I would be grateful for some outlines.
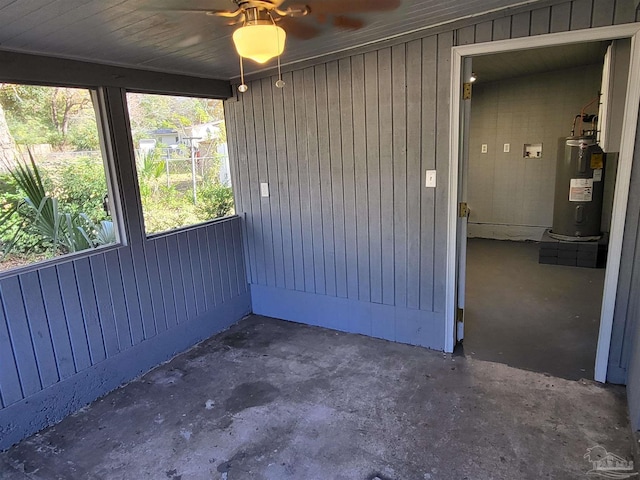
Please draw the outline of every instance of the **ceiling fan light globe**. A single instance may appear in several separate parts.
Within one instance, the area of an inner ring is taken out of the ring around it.
[[[285,30],[276,25],[260,24],[256,25],[246,25],[237,29],[233,34],[233,40],[238,54],[243,57],[262,64],[277,56],[281,55],[284,50],[286,35]]]

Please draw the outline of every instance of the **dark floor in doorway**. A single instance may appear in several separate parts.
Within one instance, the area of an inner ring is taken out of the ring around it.
[[[623,387],[598,385],[590,381],[569,381],[498,364],[300,324],[253,316],[101,399],[71,417],[0,454],[0,478],[6,480],[352,480],[524,480],[585,478],[592,465],[583,455],[595,445],[628,459],[633,448]]]
[[[468,244],[464,354],[480,359],[502,363],[518,368],[541,372],[568,379],[593,378],[605,270],[538,264],[538,242],[520,242],[478,239],[469,239]]]

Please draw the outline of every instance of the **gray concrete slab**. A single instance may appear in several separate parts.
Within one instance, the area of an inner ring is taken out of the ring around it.
[[[8,458],[4,458],[0,459],[0,478],[3,480],[29,480],[29,477],[14,467],[9,463]]]
[[[468,239],[464,353],[479,359],[502,363],[515,367],[545,373],[572,380],[593,379],[601,309],[605,270],[538,263],[538,243],[505,241],[482,239]]]
[[[29,479],[108,479],[343,480],[536,479],[582,479],[592,466],[583,455],[596,444],[627,459],[633,448],[622,387],[606,387],[587,381],[570,381],[489,362],[460,357],[356,335],[254,316],[187,352],[0,455],[4,478],[9,478],[9,467]]]

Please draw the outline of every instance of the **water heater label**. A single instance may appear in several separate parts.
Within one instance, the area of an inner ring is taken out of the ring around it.
[[[594,169],[593,172],[593,180],[594,182],[598,182],[602,181],[602,174],[603,170],[601,169]]]
[[[578,179],[571,179],[570,186],[569,197],[569,201],[574,202],[588,202],[592,201],[593,191],[593,179],[589,178],[580,178]]]

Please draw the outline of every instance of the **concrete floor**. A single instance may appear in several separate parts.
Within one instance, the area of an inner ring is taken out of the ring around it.
[[[253,316],[110,394],[85,409],[0,455],[0,477],[11,480],[44,479],[294,480],[398,480],[567,479],[582,478],[592,466],[583,457],[588,448],[598,445],[625,458],[630,456],[633,447],[626,414],[624,387],[605,387],[588,381],[569,381],[502,365],[320,328]]]
[[[554,265],[542,265],[538,263],[538,244],[534,242],[518,242],[478,239],[468,239],[468,249],[464,353],[480,359],[492,361],[568,379],[593,379],[605,270]]]

